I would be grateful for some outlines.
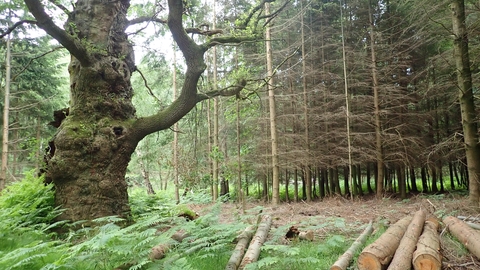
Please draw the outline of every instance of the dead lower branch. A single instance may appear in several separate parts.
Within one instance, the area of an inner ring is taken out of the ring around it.
[[[18,27],[24,24],[35,24],[38,22],[34,20],[21,20],[15,23],[15,24],[8,28],[4,31],[0,30],[0,38],[2,38],[8,35],[9,34]]]

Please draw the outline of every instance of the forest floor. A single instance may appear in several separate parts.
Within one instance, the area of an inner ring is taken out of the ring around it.
[[[407,215],[412,215],[421,208],[426,209],[430,216],[441,218],[446,215],[457,216],[469,216],[479,218],[480,214],[473,211],[468,207],[468,197],[449,193],[437,195],[416,195],[404,200],[393,198],[377,199],[371,196],[366,196],[362,198],[351,200],[339,196],[312,202],[282,203],[275,207],[267,203],[250,201],[246,205],[246,214],[260,213],[272,215],[272,230],[280,229],[286,232],[290,226],[297,226],[300,231],[314,228],[315,239],[320,241],[333,234],[343,234],[353,240],[362,232],[364,227],[371,219],[374,223],[374,228],[381,223],[387,226],[396,222]],[[448,237],[446,232],[442,232],[441,242],[443,259],[442,269],[454,270],[467,269],[480,269],[480,261],[470,254],[457,242]],[[242,213],[242,205],[228,202],[221,205],[220,222],[225,223],[235,222]],[[324,226],[312,226],[312,224],[335,219],[342,219],[345,225],[341,227],[328,225]],[[192,209],[202,215],[202,211],[208,211],[209,208],[204,205],[191,205]]]

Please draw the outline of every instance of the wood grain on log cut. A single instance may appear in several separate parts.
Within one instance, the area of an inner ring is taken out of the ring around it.
[[[364,245],[369,235],[372,233],[373,229],[372,222],[371,220],[363,232],[355,241],[345,253],[339,257],[339,259],[334,263],[330,269],[331,270],[346,270],[352,260],[355,253],[360,246]]]
[[[387,269],[390,270],[402,270],[411,269],[412,265],[412,259],[414,250],[415,252],[416,245],[421,234],[423,229],[426,217],[426,212],[422,209],[416,212],[404,235],[401,240],[396,252],[395,253],[391,263]]]
[[[272,220],[271,216],[267,215],[264,215],[261,220],[260,224],[255,235],[251,241],[248,249],[238,269],[242,269],[248,264],[257,261],[260,254],[260,249],[265,241],[271,226]]]
[[[254,226],[248,226],[237,238],[238,242],[229,260],[225,269],[228,270],[236,270],[240,264],[244,255],[245,251],[247,248],[249,243],[252,238],[254,231]]]
[[[480,233],[470,227],[464,222],[452,216],[448,216],[443,219],[444,224],[448,227],[449,232],[454,236],[473,254],[480,260]]]
[[[377,240],[365,248],[359,256],[357,263],[359,270],[382,270],[386,268],[392,259],[395,252],[406,230],[412,219],[410,215],[400,220],[396,223],[388,228],[386,232],[381,235]]]
[[[442,259],[440,251],[440,242],[438,232],[438,222],[427,220],[425,223],[422,235],[420,237],[417,244],[417,248],[413,255],[413,260],[412,262],[415,270],[440,270],[442,263]]]

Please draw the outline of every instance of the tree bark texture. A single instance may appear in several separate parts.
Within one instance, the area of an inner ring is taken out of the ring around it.
[[[255,235],[251,241],[248,249],[240,264],[239,269],[244,269],[247,264],[257,261],[260,254],[260,250],[267,237],[269,231],[271,226],[272,220],[271,216],[267,215],[263,215],[260,224]]]
[[[413,217],[407,216],[400,220],[392,226],[373,243],[366,247],[359,256],[357,262],[359,270],[380,270],[386,269],[393,257],[395,252],[396,251],[405,232]]]
[[[423,232],[418,241],[416,250],[413,254],[413,258],[412,262],[415,270],[440,270],[442,265],[442,257],[440,251],[440,241],[438,233],[438,222],[436,221],[427,220],[424,225]]]
[[[480,259],[480,233],[474,229],[470,227],[462,221],[454,217],[448,216],[443,219],[443,223],[447,226],[450,233],[454,236],[473,254]]]
[[[418,239],[422,232],[424,225],[426,216],[426,212],[422,209],[416,212],[405,233],[401,240],[396,252],[387,270],[400,270],[411,269],[413,253],[415,250]]]
[[[253,236],[254,228],[253,226],[249,226],[237,237],[238,241],[236,246],[229,260],[225,269],[228,270],[234,270],[238,269],[244,255],[245,251],[248,247],[248,245]]]
[[[480,149],[478,131],[477,127],[475,106],[472,85],[472,76],[470,66],[467,31],[465,23],[465,11],[464,0],[453,0],[451,5],[454,40],[454,55],[457,71],[458,90],[464,136],[465,149],[469,176],[469,194],[470,202],[477,210],[480,206]]]
[[[190,111],[197,102],[215,96],[236,94],[232,92],[214,92],[200,95],[197,91],[197,83],[206,66],[204,62],[204,54],[214,43],[196,44],[183,28],[183,2],[179,0],[168,0],[169,12],[167,23],[174,39],[186,60],[186,70],[183,84],[178,97],[170,106],[148,117],[137,118],[132,102],[133,91],[130,81],[131,73],[136,70],[132,45],[128,40],[125,31],[129,24],[126,15],[130,4],[129,0],[114,1],[92,0],[78,0],[65,25],[65,29],[58,27],[47,13],[39,0],[25,0],[26,5],[37,21],[37,25],[64,46],[71,53],[71,61],[68,69],[70,76],[70,105],[68,113],[49,145],[46,161],[46,181],[55,183],[56,204],[66,209],[59,218],[63,220],[90,220],[100,217],[115,215],[122,217],[129,217],[127,185],[125,179],[126,168],[139,141],[147,135],[170,127]]]
[[[371,9],[369,7],[370,31],[370,42],[371,64],[372,79],[373,83],[374,105],[375,126],[376,146],[377,171],[376,194],[377,198],[383,198],[384,186],[383,182],[384,178],[384,162],[382,140],[382,134],[380,114],[380,106],[378,74],[376,63],[375,40],[375,35],[374,26]]]
[[[269,99],[270,129],[271,139],[272,173],[272,204],[275,205],[279,204],[280,200],[279,189],[279,173],[278,142],[276,116],[276,108],[274,88],[273,71],[273,66],[271,38],[271,33],[270,26],[267,26],[266,33],[266,52],[267,70],[268,82],[267,86]],[[266,1],[265,6],[265,14],[266,16],[270,15],[270,3]]]
[[[345,253],[339,257],[337,261],[333,264],[330,270],[346,270],[358,248],[363,245],[371,234],[373,230],[372,222],[371,220],[363,232],[355,241]]]

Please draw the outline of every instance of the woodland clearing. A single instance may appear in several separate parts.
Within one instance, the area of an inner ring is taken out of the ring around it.
[[[290,226],[296,226],[301,230],[313,229],[315,237],[314,242],[320,243],[333,235],[343,235],[352,241],[359,235],[370,220],[374,221],[374,232],[370,238],[371,243],[374,239],[375,231],[393,224],[407,215],[412,215],[421,208],[425,209],[430,217],[434,216],[440,219],[446,215],[478,218],[480,215],[468,207],[468,198],[454,193],[444,193],[446,194],[430,195],[419,194],[404,200],[392,197],[381,199],[363,197],[352,200],[339,196],[327,198],[322,200],[308,203],[302,201],[295,203],[282,203],[275,207],[267,203],[250,201],[246,205],[246,213],[257,211],[272,216],[273,222],[267,241],[288,244],[283,238],[277,238],[283,231],[287,231]],[[445,230],[445,226],[442,223],[439,229],[442,255],[442,269],[458,270],[463,269],[480,269],[480,261],[471,254]],[[235,222],[236,217],[242,213],[242,205],[231,202],[221,204],[219,222],[228,223]],[[209,208],[199,204],[189,204],[191,208],[201,215],[205,213]],[[344,220],[345,226],[329,226],[328,222],[337,219]],[[357,269],[356,264],[352,263],[349,269]],[[315,226],[324,222],[326,226]]]

